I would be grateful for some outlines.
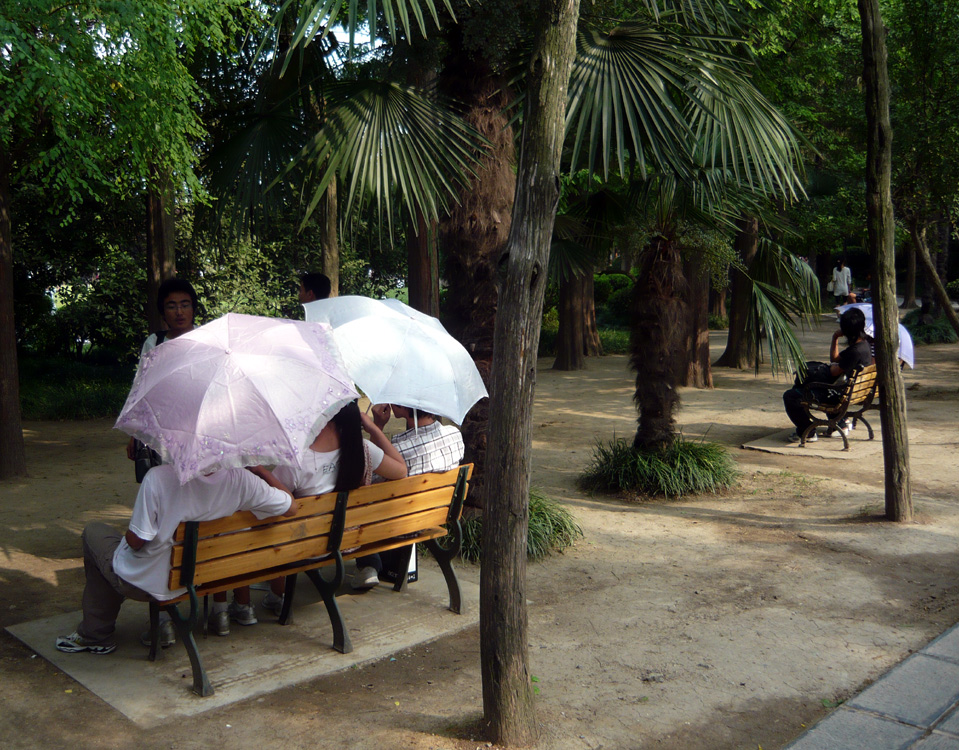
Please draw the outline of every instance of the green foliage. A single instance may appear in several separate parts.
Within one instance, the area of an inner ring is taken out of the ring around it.
[[[531,489],[529,499],[529,517],[527,541],[527,556],[529,560],[539,560],[555,552],[561,552],[574,544],[576,540],[583,537],[583,531],[567,508],[536,489]],[[475,516],[462,522],[463,532],[463,540],[461,555],[464,559],[475,562],[481,562],[482,540],[482,516]]]
[[[630,286],[617,289],[610,294],[604,306],[597,305],[597,324],[605,327],[629,327],[631,318],[630,313],[630,305],[632,293],[631,283]]]
[[[724,330],[729,328],[729,321],[728,316],[718,315],[711,313],[708,316],[708,328],[711,330]]]
[[[946,284],[946,290],[951,299],[955,300],[959,300],[959,279],[956,279]]]
[[[603,349],[604,354],[628,354],[630,343],[630,333],[628,329],[616,328],[600,328],[598,332]]]
[[[628,289],[632,287],[632,279],[626,274],[594,274],[594,299],[595,303],[598,307],[606,304],[610,296],[615,292],[622,289]]]
[[[903,318],[902,323],[910,333],[915,345],[946,343],[955,343],[959,338],[946,317],[941,315],[929,321],[923,322],[923,317],[920,310],[913,310]]]
[[[692,493],[715,492],[731,486],[737,474],[734,463],[722,446],[714,443],[688,441],[679,437],[662,453],[635,450],[624,438],[596,444],[591,464],[579,477],[579,486],[584,490],[611,493],[625,492],[648,496],[661,495],[676,497]]]
[[[134,370],[133,366],[96,365],[57,358],[28,356],[20,356],[20,381],[21,415],[24,420],[71,420],[115,417],[123,406],[133,380]]]

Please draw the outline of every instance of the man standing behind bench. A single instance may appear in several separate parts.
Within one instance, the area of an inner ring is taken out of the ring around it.
[[[182,521],[204,521],[227,517],[240,510],[250,510],[258,519],[295,514],[298,504],[284,486],[274,478],[258,470],[233,468],[221,470],[181,484],[172,466],[162,465],[150,470],[145,476],[137,497],[126,535],[101,522],[90,522],[84,529],[82,537],[86,581],[82,599],[83,619],[73,634],[57,637],[56,648],[61,651],[108,654],[117,648],[113,636],[121,604],[125,598],[141,601],[174,599],[186,590],[171,591],[167,587],[170,569],[170,551],[175,530]]]
[[[397,448],[407,465],[409,476],[433,472],[444,472],[458,467],[463,459],[465,448],[461,433],[456,427],[442,424],[436,415],[408,407],[392,404],[377,404],[372,407],[373,422],[382,430],[390,418],[390,412],[398,419],[405,420],[408,429],[391,437],[391,443]],[[390,578],[406,575],[406,571],[395,570],[400,561],[407,559],[406,548],[383,553],[377,556],[357,560],[360,581],[354,581],[354,588],[363,588],[375,585],[382,571]]]

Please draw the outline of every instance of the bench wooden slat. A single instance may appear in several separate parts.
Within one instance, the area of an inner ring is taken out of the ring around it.
[[[239,531],[250,528],[276,523],[276,517],[259,520],[251,511],[239,511],[225,518],[201,522],[199,526],[199,535],[201,539],[219,534]],[[305,497],[300,499],[300,507],[295,518],[328,513],[332,513],[336,500],[336,493],[328,493],[323,495]],[[179,544],[183,541],[185,525],[180,523],[174,535],[174,542]]]

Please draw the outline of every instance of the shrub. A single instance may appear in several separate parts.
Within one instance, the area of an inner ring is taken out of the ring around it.
[[[624,274],[596,274],[594,277],[594,298],[595,304],[599,307],[604,306],[612,293],[624,288],[630,288],[632,284],[630,277]]]
[[[710,313],[708,316],[708,328],[711,330],[723,330],[728,329],[729,323],[728,316],[723,316]]]
[[[956,342],[959,338],[949,322],[943,315],[929,320],[927,315],[925,320],[920,310],[914,310],[903,318],[902,323],[910,333],[916,345]]]
[[[737,474],[735,465],[723,447],[714,443],[687,441],[679,437],[663,453],[636,450],[624,439],[613,440],[607,443],[600,443],[595,447],[591,465],[579,476],[579,486],[585,490],[612,493],[627,492],[650,496],[661,495],[676,497],[696,492],[713,492],[730,487]]]
[[[603,327],[628,327],[630,322],[630,303],[632,291],[631,287],[626,287],[614,291],[609,297],[604,307],[597,307],[597,323]]]
[[[598,331],[604,354],[629,354],[630,333],[628,330],[617,328],[602,328]]]
[[[950,298],[954,300],[959,300],[959,279],[955,279],[946,285],[946,290]]]
[[[101,366],[55,358],[22,357],[20,363],[20,391],[21,417],[26,420],[61,420],[90,419],[116,416],[124,404],[133,380],[134,370],[131,366]]]
[[[583,537],[582,530],[566,507],[535,489],[531,489],[529,501],[529,519],[527,541],[527,556],[529,560],[538,560],[555,552],[559,552],[573,545],[577,539]],[[469,561],[479,562],[481,558],[482,540],[482,516],[475,516],[462,522],[463,538],[460,556]]]

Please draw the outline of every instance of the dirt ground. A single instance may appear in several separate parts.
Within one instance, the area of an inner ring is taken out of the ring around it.
[[[635,425],[626,357],[592,359],[584,372],[559,374],[540,361],[534,422],[534,483],[570,506],[586,535],[573,549],[529,567],[528,582],[531,663],[537,684],[541,750],[779,748],[834,707],[959,619],[959,508],[956,453],[959,430],[959,345],[918,348],[916,370],[906,370],[913,496],[918,520],[905,526],[882,521],[883,477],[881,451],[850,461],[743,451],[738,446],[788,426],[779,399],[786,379],[717,369],[713,391],[683,389],[678,424],[687,437],[703,436],[728,446],[742,473],[738,487],[720,496],[638,503],[580,493],[574,483],[597,440],[630,435]],[[7,748],[211,748],[308,747],[461,750],[488,747],[478,728],[483,708],[477,628],[386,660],[144,732],[7,634],[0,632],[0,746]],[[79,608],[82,585],[79,534],[87,520],[126,523],[135,494],[132,468],[124,454],[125,437],[105,421],[25,424],[30,478],[0,484],[0,627]],[[825,359],[831,326],[804,336],[809,357]],[[462,578],[478,581],[479,568],[459,565]],[[724,334],[713,335],[714,356],[723,350]]]

